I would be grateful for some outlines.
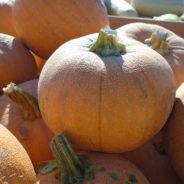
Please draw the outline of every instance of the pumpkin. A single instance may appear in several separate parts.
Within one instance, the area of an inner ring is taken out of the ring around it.
[[[98,33],[92,34],[67,42],[57,49],[47,61],[40,75],[38,86],[38,94],[39,104],[42,116],[48,126],[55,134],[65,131],[67,135],[74,144],[78,145],[81,149],[110,152],[120,152],[132,150],[148,141],[152,136],[158,132],[165,123],[168,117],[173,105],[175,93],[175,83],[173,74],[171,69],[163,57],[151,49],[136,41],[126,37],[122,37],[115,31],[108,28],[102,30]]]
[[[4,34],[0,34],[0,95],[2,92],[2,88],[12,81],[15,83],[20,83],[24,81],[36,78],[37,74],[37,71],[36,64],[32,55],[22,43],[14,37],[9,35]]]
[[[40,114],[37,99],[35,98],[37,95],[37,89],[38,79],[34,79],[20,84],[20,85],[16,86],[12,83],[8,84],[7,88],[3,88],[5,95],[0,96],[0,123],[7,127],[21,143],[24,147],[28,153],[35,167],[38,168],[42,161],[53,159],[52,153],[50,149],[49,144],[53,136],[51,132],[47,127],[44,122]]]
[[[103,0],[105,5],[107,9],[108,14],[111,15],[119,16],[134,17],[138,17],[137,11],[127,2],[124,0]]]
[[[53,173],[48,176],[38,176],[41,184],[49,184],[49,182],[53,184],[61,183],[62,184],[68,184],[68,183],[72,184],[76,183],[93,184],[106,184],[127,183],[134,183],[149,184],[148,180],[144,176],[135,166],[126,160],[121,157],[116,156],[118,155],[99,153],[90,153],[85,155],[81,158],[74,152],[63,133],[54,137],[51,143],[51,147],[56,158],[57,162],[58,172],[57,176],[58,180],[55,179]],[[54,174],[57,172],[53,172]]]
[[[163,14],[170,13],[176,14],[179,15],[183,13],[184,7],[184,1],[182,0],[147,0],[132,0],[131,3],[132,6],[137,10],[141,17],[142,16],[159,16]]]
[[[69,0],[36,0],[16,0],[13,7],[13,16],[15,28],[17,32],[18,38],[25,42],[32,51],[37,55],[44,59],[46,59],[63,43],[71,39],[81,36],[99,31],[100,28],[105,26],[109,24],[106,10],[102,4],[100,0],[79,0],[77,1],[73,0],[67,1]]]
[[[12,9],[13,3],[16,1],[14,0],[0,0],[0,18],[1,16],[0,23],[0,33],[4,33],[9,35],[16,36],[16,32],[13,24],[12,15]]]
[[[167,127],[166,132],[164,137],[164,141],[166,150],[175,169],[177,173],[184,182],[184,144],[183,142],[184,136],[183,132],[184,128],[184,83],[177,89],[176,94],[176,98],[173,110],[167,124]]]
[[[125,34],[129,37],[144,43],[162,55],[167,61],[172,69],[173,70],[176,82],[176,87],[180,87],[179,86],[184,80],[184,46],[183,48],[184,43],[184,39],[176,35],[176,34],[169,30],[161,26],[153,24],[141,23],[131,23],[126,25],[119,28],[118,27],[118,31],[120,31],[122,35],[126,35]]]
[[[0,168],[0,183],[3,184],[18,184],[22,183],[27,184],[35,184],[36,180],[36,175],[29,157],[27,153],[20,143],[19,142],[5,127],[0,124],[0,156],[1,154],[0,163],[1,161]]]
[[[128,160],[144,173],[144,174],[150,182],[152,184],[161,184],[165,183],[170,184],[180,184],[182,183],[174,170],[166,153],[165,150],[163,143],[164,133],[164,129],[163,129],[150,140],[142,146],[132,151],[119,154],[123,157]]]
[[[38,72],[40,73],[46,61],[33,53],[34,58],[36,63]]]

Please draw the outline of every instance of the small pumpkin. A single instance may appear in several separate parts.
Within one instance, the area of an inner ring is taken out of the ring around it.
[[[136,41],[119,35],[116,31],[107,28],[101,30],[99,34],[88,35],[68,42],[59,47],[47,61],[41,73],[38,85],[38,96],[41,113],[49,128],[56,134],[64,131],[74,144],[78,145],[81,149],[110,152],[119,152],[128,151],[136,148],[143,144],[159,131],[165,123],[170,113],[174,101],[175,91],[175,83],[173,74],[171,69],[164,58],[151,49]]]
[[[127,36],[143,43],[147,45],[158,52],[159,53],[166,59],[172,69],[173,70],[176,82],[176,87],[180,87],[179,86],[184,80],[184,39],[180,37],[173,32],[161,26],[153,24],[141,23],[131,23],[118,28],[118,32],[119,30],[123,36],[125,33]]]
[[[183,131],[184,129],[184,83],[182,83],[182,85],[177,89],[176,94],[176,98],[173,110],[170,117],[169,118],[166,129],[165,137],[164,141],[166,150],[173,165],[177,173],[184,182],[184,141],[183,143],[184,137]]]
[[[101,28],[109,24],[106,10],[102,4],[100,0],[64,0],[46,0],[16,0],[13,7],[13,18],[16,31],[18,35],[18,38],[22,40],[35,54],[44,59],[46,59],[62,44],[67,41],[77,37],[96,32]]]
[[[56,171],[55,171],[49,175],[38,175],[39,184],[60,184],[58,183],[65,184],[83,183],[86,184],[105,184],[128,183],[132,183],[149,184],[148,180],[144,176],[135,166],[126,160],[121,157],[116,156],[118,155],[99,153],[90,153],[85,155],[81,158],[73,151],[64,134],[60,134],[53,138],[51,143],[51,147],[56,158],[58,171],[57,172],[57,180],[55,177]]]
[[[36,180],[36,174],[30,159],[27,153],[20,143],[19,142],[11,132],[7,130],[4,126],[0,124],[0,156],[1,154],[0,163],[1,161],[0,168],[0,183],[3,184],[35,184]]]
[[[12,11],[13,3],[16,1],[14,0],[1,0],[0,3],[0,26],[1,24],[0,29],[0,33],[2,33],[14,36],[16,37],[16,35],[17,35],[13,24],[12,15]]]
[[[174,170],[171,164],[168,156],[165,150],[163,142],[164,135],[164,131],[165,127],[149,141],[142,146],[132,151],[119,154],[124,158],[128,160],[136,166],[140,171],[144,173],[144,174],[150,182],[152,184],[161,184],[165,183],[170,184],[180,184],[182,183],[178,176]]]
[[[20,83],[25,81],[28,80],[36,78],[37,74],[37,70],[35,61],[33,57],[26,47],[18,40],[14,37],[9,35],[4,34],[0,34],[0,85],[0,95],[2,92],[2,88],[12,81],[15,83]]]
[[[45,124],[40,114],[37,99],[34,97],[37,97],[37,90],[38,79],[27,81],[17,86],[11,82],[6,88],[3,88],[5,95],[0,96],[0,123],[7,127],[21,143],[24,147],[28,153],[35,167],[38,168],[42,161],[53,159],[53,156],[49,146],[51,140],[54,135],[50,131]]]

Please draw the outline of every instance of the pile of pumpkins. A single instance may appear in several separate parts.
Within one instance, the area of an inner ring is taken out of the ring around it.
[[[115,30],[111,30],[106,8],[101,0],[51,0],[0,0],[0,63],[0,184],[99,184],[114,184],[118,183],[131,184],[181,184],[184,180],[184,121],[184,39],[167,29],[158,25],[142,23],[134,23],[123,25]]]

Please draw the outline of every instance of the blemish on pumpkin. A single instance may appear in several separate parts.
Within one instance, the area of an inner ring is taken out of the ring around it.
[[[22,127],[19,129],[19,133],[23,136],[24,136],[28,135],[28,131],[27,128]]]
[[[6,150],[2,150],[1,156],[3,160],[4,159],[7,157],[7,151]]]

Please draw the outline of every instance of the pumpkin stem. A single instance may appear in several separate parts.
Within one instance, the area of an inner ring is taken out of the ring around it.
[[[61,184],[66,184],[83,183],[83,181],[87,180],[91,180],[94,178],[94,174],[93,170],[90,165],[80,160],[76,153],[74,152],[64,134],[62,133],[53,138],[50,145],[53,152],[56,158],[57,163],[58,167],[58,171],[57,177],[59,180]]]
[[[168,53],[169,51],[166,39],[167,39],[167,33],[159,31],[155,32],[151,35],[151,37],[145,40],[145,44],[147,45],[158,52],[159,54],[164,55]]]
[[[121,54],[126,52],[125,45],[121,43],[118,39],[117,35],[117,31],[115,30],[110,29],[110,27],[106,27],[105,29],[101,29],[98,36],[97,40],[94,41],[90,46],[89,50],[93,52],[95,52],[101,56],[117,56],[121,55]]]
[[[17,87],[14,83],[10,82],[12,83],[8,84],[6,88],[3,88],[3,91],[5,95],[6,95],[13,101],[20,106],[20,107],[23,112],[24,118],[28,120],[33,120],[41,116],[38,104],[38,100],[34,97],[21,89],[22,88]]]

